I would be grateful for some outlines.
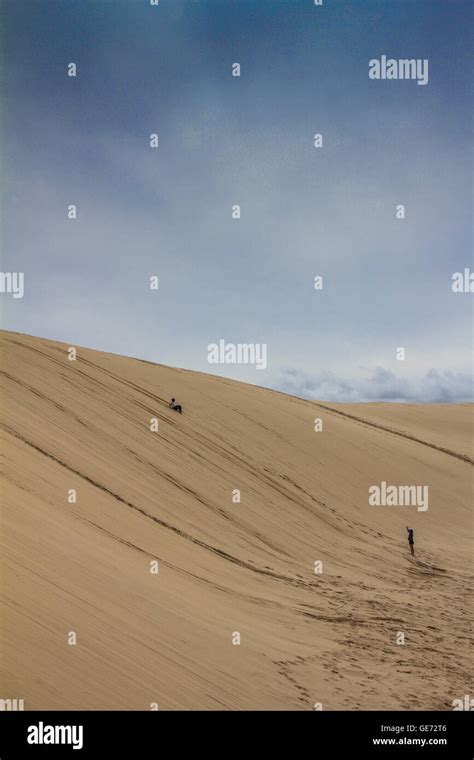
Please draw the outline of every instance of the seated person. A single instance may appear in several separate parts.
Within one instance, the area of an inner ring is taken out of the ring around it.
[[[169,408],[173,409],[179,412],[180,413],[182,413],[182,406],[176,403],[176,402],[175,398],[172,398],[170,403],[169,404]]]

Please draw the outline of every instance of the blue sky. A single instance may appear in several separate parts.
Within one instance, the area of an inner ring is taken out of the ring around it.
[[[471,57],[472,12],[468,0],[326,1],[318,8],[312,0],[161,0],[155,8],[146,0],[5,0],[4,11],[2,158],[4,166],[2,244],[2,271],[25,272],[25,294],[21,300],[0,293],[1,323],[7,329],[235,378],[308,397],[335,400],[467,401],[472,398],[472,293],[452,293],[451,274],[472,266]],[[208,364],[207,345],[219,341],[268,344],[268,368]],[[370,80],[367,62],[381,57],[429,59],[429,82]],[[159,149],[149,148],[150,133],[159,133]],[[78,219],[67,220],[67,206],[77,205]],[[149,290],[150,275],[159,276],[159,291]],[[314,291],[314,276],[324,277],[324,290]],[[241,220],[231,219],[232,205],[241,205]],[[69,62],[77,63],[77,77],[66,76]],[[314,133],[323,134],[323,148],[313,147]],[[406,219],[396,219],[396,205],[405,205]],[[232,63],[241,63],[241,77],[232,77]],[[405,347],[405,361],[396,360],[396,347]]]

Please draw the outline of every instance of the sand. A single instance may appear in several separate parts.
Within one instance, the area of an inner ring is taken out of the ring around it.
[[[24,698],[26,710],[149,710],[218,709],[297,710],[452,709],[452,700],[473,692],[468,649],[470,611],[473,405],[320,404],[234,381],[81,348],[75,361],[68,361],[68,345],[14,333],[1,332],[1,420],[2,424],[0,698]],[[368,505],[368,487],[381,483],[429,486],[429,507]],[[416,554],[410,557],[405,526],[415,528]],[[166,407],[172,394],[185,407],[182,416]],[[322,419],[323,431],[314,431],[316,417]]]

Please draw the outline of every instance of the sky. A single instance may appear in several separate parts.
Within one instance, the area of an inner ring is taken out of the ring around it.
[[[472,292],[452,292],[452,275],[472,268],[472,6],[468,0],[325,0],[317,7],[313,0],[162,0],[155,7],[145,0],[3,0],[1,129],[2,191],[1,272],[24,273],[23,298],[0,292],[0,324],[5,329],[242,380],[304,397],[332,401],[462,402],[472,400]],[[387,58],[428,60],[428,84],[412,79],[370,79],[369,60]],[[267,365],[209,364],[209,346],[217,343],[266,345]],[[67,218],[70,204],[76,205],[77,219]],[[158,134],[159,147],[150,147],[150,134]],[[76,77],[68,76],[68,64],[76,63]],[[322,147],[315,147],[314,134],[322,134]],[[240,219],[232,218],[233,206],[240,205]],[[158,277],[158,290],[149,288],[152,276]],[[232,76],[234,63],[240,63],[240,76]],[[324,286],[315,290],[318,275]]]

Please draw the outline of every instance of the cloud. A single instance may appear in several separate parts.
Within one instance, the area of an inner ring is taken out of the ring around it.
[[[391,371],[381,367],[376,367],[371,374],[363,378],[347,379],[326,370],[313,377],[294,369],[287,369],[282,372],[277,384],[278,390],[309,399],[343,402],[373,402],[456,403],[474,401],[472,375],[465,373],[431,369],[423,375],[416,378],[405,379]]]

